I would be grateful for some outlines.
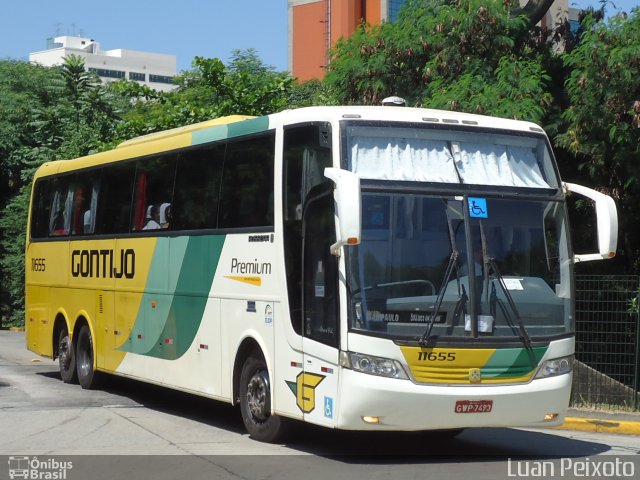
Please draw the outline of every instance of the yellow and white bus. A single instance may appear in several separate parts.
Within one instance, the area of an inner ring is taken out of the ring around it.
[[[111,151],[41,166],[34,179],[26,249],[26,339],[30,351],[59,360],[61,379],[92,388],[104,373],[132,378],[240,405],[245,426],[255,440],[276,441],[294,419],[338,429],[412,431],[491,426],[549,426],[561,423],[570,395],[574,349],[573,263],[613,257],[617,240],[617,213],[612,199],[598,192],[561,182],[547,136],[532,123],[443,111],[382,107],[311,107],[256,118],[230,117],[130,140]],[[598,217],[598,254],[573,255],[565,200],[570,189],[594,200]]]

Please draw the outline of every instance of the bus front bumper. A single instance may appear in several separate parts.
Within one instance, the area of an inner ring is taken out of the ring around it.
[[[336,427],[340,429],[353,430],[415,431],[479,427],[512,427],[516,426],[537,427],[556,426],[562,424],[569,403],[572,379],[571,373],[543,379],[535,379],[525,384],[497,385],[493,384],[468,386],[436,385],[424,385],[405,380],[377,377],[342,368],[342,380],[340,389],[338,415]]]

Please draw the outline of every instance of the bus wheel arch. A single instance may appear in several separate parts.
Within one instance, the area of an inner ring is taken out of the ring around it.
[[[52,338],[53,346],[53,358],[58,360],[61,378],[64,383],[78,383],[75,353],[75,345],[69,333],[69,328],[67,320],[62,313],[58,313],[54,322],[53,334]]]
[[[248,337],[243,340],[238,349],[235,358],[233,370],[232,384],[233,386],[232,404],[235,405],[239,404],[240,400],[240,380],[243,367],[245,363],[250,356],[260,356],[265,359],[262,349],[257,341],[254,338]]]
[[[288,432],[289,423],[287,419],[271,414],[272,390],[272,375],[268,367],[263,351],[254,339],[248,338],[243,341],[236,356],[234,367],[234,398],[240,405],[242,420],[251,437],[256,440],[266,442],[275,442],[283,438]]]

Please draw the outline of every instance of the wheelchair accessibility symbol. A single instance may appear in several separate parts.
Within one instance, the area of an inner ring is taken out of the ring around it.
[[[327,418],[332,419],[333,417],[333,399],[330,397],[324,397],[324,416]]]
[[[485,198],[481,198],[469,197],[468,202],[470,217],[475,218],[488,218],[488,214],[487,203]]]

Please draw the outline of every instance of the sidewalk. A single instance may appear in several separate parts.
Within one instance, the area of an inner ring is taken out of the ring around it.
[[[563,425],[554,428],[566,430],[573,430],[619,434],[640,435],[640,412],[619,412],[611,413],[595,410],[570,408],[567,413],[567,416]]]

